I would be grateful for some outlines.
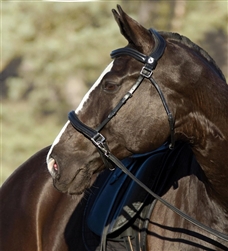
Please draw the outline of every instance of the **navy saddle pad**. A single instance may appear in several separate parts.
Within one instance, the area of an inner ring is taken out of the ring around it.
[[[111,234],[123,227],[139,212],[148,196],[148,193],[124,173],[117,167],[113,172],[105,170],[110,173],[100,188],[98,184],[99,191],[87,216],[87,224],[91,231],[101,237],[105,227],[108,234]],[[137,154],[123,160],[122,163],[140,180],[151,189],[154,188],[164,165],[165,155],[171,151],[168,148],[168,144],[166,144],[152,152],[144,154]],[[96,181],[94,185],[96,188]]]

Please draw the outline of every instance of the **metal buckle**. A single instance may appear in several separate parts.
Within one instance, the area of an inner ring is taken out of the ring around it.
[[[98,133],[91,138],[91,139],[94,144],[97,145],[101,144],[105,142],[105,137],[103,135],[98,132],[96,132]]]
[[[153,72],[153,70],[147,67],[145,66],[147,65],[143,66],[140,73],[143,77],[148,78],[150,78]]]
[[[109,155],[109,151],[106,146],[105,144],[105,140],[106,140],[104,136],[98,132],[97,133],[97,134],[92,137],[91,140],[94,144],[97,147],[102,151],[105,156],[108,156]]]

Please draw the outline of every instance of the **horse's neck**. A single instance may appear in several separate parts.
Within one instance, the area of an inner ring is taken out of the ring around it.
[[[211,136],[206,140],[205,138],[205,144],[200,144],[202,145],[195,144],[192,148],[198,162],[205,173],[208,180],[207,188],[210,195],[224,205],[228,214],[228,199],[227,195],[228,173],[228,144],[227,140],[221,139],[216,138]]]
[[[181,117],[177,120],[178,127],[177,134],[182,137],[184,136],[190,143],[197,160],[204,172],[208,180],[207,186],[209,194],[225,206],[228,214],[228,199],[227,195],[228,173],[228,104],[227,100],[228,94],[228,87],[220,89],[217,85],[215,88],[218,88],[216,97],[209,93],[206,100],[200,104],[198,102],[198,106],[195,111],[190,108],[187,114]]]

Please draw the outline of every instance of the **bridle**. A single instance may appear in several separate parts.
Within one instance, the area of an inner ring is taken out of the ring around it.
[[[141,62],[145,64],[144,65],[141,70],[139,77],[135,83],[119,102],[113,110],[109,114],[104,120],[95,130],[83,124],[78,118],[74,111],[71,111],[68,116],[71,123],[75,129],[79,131],[92,141],[99,149],[98,143],[105,142],[104,136],[99,133],[104,127],[117,113],[121,108],[133,95],[133,94],[141,84],[145,78],[149,79],[155,88],[158,93],[160,97],[168,117],[171,138],[170,149],[174,147],[175,143],[174,134],[174,119],[172,113],[171,113],[163,94],[160,88],[152,76],[153,71],[156,67],[158,61],[162,56],[166,47],[166,43],[164,39],[156,30],[150,29],[151,34],[154,36],[155,42],[155,47],[152,53],[148,56],[145,55],[131,48],[126,48],[128,47],[118,49],[111,52],[111,58],[115,58],[123,55],[127,55],[132,57]]]
[[[68,116],[71,123],[76,130],[80,132],[86,137],[92,141],[92,142],[97,148],[105,165],[111,170],[115,168],[112,162],[111,163],[107,157],[110,152],[108,147],[105,141],[105,138],[100,132],[105,126],[117,113],[122,107],[133,95],[133,94],[138,88],[141,84],[145,78],[149,79],[157,91],[160,97],[167,115],[170,129],[170,135],[171,142],[169,146],[171,150],[175,146],[174,132],[174,119],[172,113],[171,113],[163,94],[159,86],[156,82],[152,76],[153,71],[156,67],[158,61],[162,56],[166,47],[166,43],[163,37],[154,29],[149,29],[150,33],[153,35],[155,42],[155,46],[153,52],[148,56],[145,55],[131,48],[126,48],[128,47],[118,49],[111,52],[111,58],[115,58],[123,55],[127,55],[132,57],[144,64],[140,72],[140,74],[136,82],[131,88],[123,97],[116,106],[102,122],[96,129],[92,129],[81,122],[75,112],[71,111]]]
[[[117,113],[125,103],[129,100],[145,78],[150,80],[150,81],[155,88],[158,93],[163,104],[165,110],[167,114],[169,124],[170,132],[170,149],[173,149],[175,145],[174,130],[175,121],[162,92],[159,86],[154,79],[152,75],[153,71],[156,67],[158,61],[162,56],[166,47],[166,43],[164,39],[158,32],[151,28],[150,31],[153,36],[155,40],[155,47],[152,53],[148,56],[133,49],[127,47],[118,49],[111,52],[111,57],[114,58],[124,55],[127,55],[132,57],[144,64],[140,72],[138,79],[128,92],[124,96],[119,102],[116,106],[109,114],[105,120],[95,129],[89,127],[80,121],[75,111],[71,111],[68,116],[69,120],[74,128],[81,133],[93,143],[97,148],[106,167],[112,170],[117,166],[126,174],[151,195],[169,208],[176,213],[190,222],[204,230],[214,235],[223,240],[228,241],[228,236],[222,233],[212,229],[187,215],[178,209],[156,194],[146,186],[139,180],[123,165],[121,161],[114,156],[110,151],[106,143],[106,139],[100,132],[105,126]]]

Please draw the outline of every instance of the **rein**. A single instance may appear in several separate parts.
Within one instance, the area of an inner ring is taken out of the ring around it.
[[[133,180],[144,189],[151,195],[173,211],[188,221],[200,228],[223,240],[228,241],[228,236],[220,232],[209,227],[194,219],[166,201],[159,196],[150,189],[145,185],[138,179],[123,165],[121,161],[112,154],[109,149],[104,136],[100,132],[105,125],[115,116],[122,106],[126,103],[128,99],[132,97],[134,92],[135,92],[145,78],[149,79],[155,88],[158,93],[163,104],[165,110],[167,114],[170,129],[171,137],[170,149],[174,148],[175,143],[174,134],[174,119],[172,114],[169,109],[168,105],[160,88],[152,76],[154,70],[156,66],[159,59],[163,55],[166,45],[166,43],[163,37],[153,29],[150,29],[151,34],[154,36],[156,46],[152,53],[148,56],[145,55],[133,49],[129,48],[122,48],[115,50],[111,52],[111,57],[114,58],[123,55],[128,55],[145,64],[144,65],[141,70],[140,74],[136,82],[132,87],[119,102],[115,108],[111,112],[105,120],[95,129],[89,127],[80,121],[74,110],[67,115],[72,125],[77,131],[81,133],[87,138],[95,145],[99,152],[105,164],[109,169],[113,170],[116,166],[118,167]]]

